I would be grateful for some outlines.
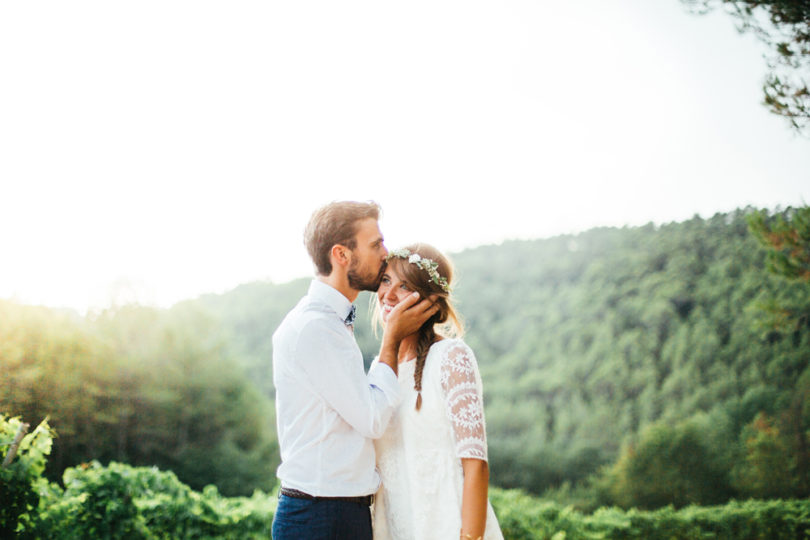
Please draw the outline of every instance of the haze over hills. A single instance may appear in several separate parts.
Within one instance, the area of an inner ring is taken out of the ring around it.
[[[492,484],[576,499],[581,506],[716,503],[735,497],[802,496],[806,489],[807,431],[810,426],[810,337],[807,317],[786,328],[767,307],[786,300],[810,314],[810,292],[805,283],[782,279],[766,270],[765,253],[749,230],[747,209],[667,225],[594,229],[578,234],[484,246],[453,254],[457,277],[454,293],[483,376]],[[272,402],[271,335],[285,314],[307,290],[308,278],[281,284],[250,282],[223,294],[207,295],[165,309],[125,306],[82,319],[53,310],[0,302],[0,368],[8,384],[0,386],[0,409],[35,422],[49,414],[58,433],[50,474],[92,458],[167,467],[196,489],[213,482],[228,494],[249,494],[254,487],[270,488],[278,460]],[[366,292],[358,300],[360,315],[355,332],[367,364],[379,348],[364,307],[373,299]],[[661,486],[662,493],[640,496],[635,486]]]

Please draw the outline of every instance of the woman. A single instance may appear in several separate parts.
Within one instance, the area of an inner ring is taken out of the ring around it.
[[[389,252],[387,268],[378,291],[378,314],[384,326],[391,309],[415,291],[425,298],[433,295],[440,307],[439,311],[416,332],[403,340],[399,349],[398,379],[401,386],[403,398],[384,435],[375,444],[377,463],[382,479],[382,486],[376,496],[374,507],[374,538],[378,540],[425,540],[434,539],[491,540],[503,538],[487,495],[489,477],[481,381],[473,351],[460,339],[461,324],[450,300],[451,267],[447,258],[431,246],[420,244]]]

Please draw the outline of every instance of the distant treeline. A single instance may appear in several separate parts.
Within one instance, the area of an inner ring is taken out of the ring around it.
[[[810,410],[810,277],[774,273],[773,253],[780,253],[775,225],[801,226],[807,209],[760,213],[747,209],[660,226],[594,229],[581,234],[477,248],[453,255],[458,277],[455,294],[483,375],[493,485],[520,488],[589,510],[605,505],[650,508],[666,505],[719,504],[732,498],[808,496],[808,434]],[[251,283],[222,295],[209,295],[163,310],[131,306],[84,318],[45,309],[0,302],[0,411],[35,422],[47,415],[58,436],[48,471],[56,479],[65,467],[93,459],[169,468],[196,490],[211,482],[230,496],[272,487],[278,458],[272,409],[271,332],[307,289],[307,278],[285,284]],[[378,344],[363,312],[355,330],[367,362],[375,355]]]

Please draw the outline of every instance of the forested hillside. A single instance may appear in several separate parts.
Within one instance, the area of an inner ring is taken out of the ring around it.
[[[469,324],[469,341],[477,352],[484,376],[494,481],[503,486],[520,486],[536,492],[567,481],[577,483],[597,471],[600,466],[622,459],[608,474],[602,502],[644,506],[718,502],[733,496],[772,495],[792,492],[796,460],[805,452],[807,367],[810,356],[807,321],[795,328],[776,326],[765,308],[778,298],[791,297],[798,305],[810,306],[807,283],[788,283],[767,272],[764,251],[749,231],[743,212],[654,227],[593,230],[580,235],[533,242],[518,242],[461,253],[456,259],[464,282],[458,293]],[[755,437],[770,438],[763,457],[745,446]],[[806,469],[800,474],[801,491],[806,490]]]
[[[765,252],[750,231],[746,217],[752,210],[659,226],[594,229],[578,235],[531,241],[513,241],[454,254],[458,277],[455,294],[467,324],[467,339],[476,352],[484,379],[493,482],[504,487],[520,487],[536,493],[568,483],[568,487],[587,484],[588,501],[575,501],[587,506],[610,502],[653,507],[665,503],[716,503],[735,496],[785,496],[806,490],[806,470],[797,486],[797,458],[807,424],[804,399],[810,351],[807,320],[801,328],[779,328],[766,308],[779,298],[789,298],[798,305],[810,306],[807,283],[785,281],[766,270]],[[223,316],[239,352],[271,394],[267,370],[271,333],[284,313],[306,290],[308,279],[284,285],[250,284],[227,294],[197,300]],[[662,453],[659,470],[635,471],[631,456],[652,444]],[[362,321],[356,333],[367,360],[373,357],[379,343]],[[772,456],[751,455],[746,440],[770,435],[782,429],[780,438],[764,442]],[[636,492],[645,485],[658,486],[664,477],[672,480],[657,493]]]
[[[810,412],[810,318],[793,315],[810,312],[810,291],[806,280],[781,278],[766,269],[766,252],[748,228],[749,209],[659,226],[595,229],[577,235],[483,247],[454,254],[458,278],[455,295],[483,376],[493,485],[519,487],[588,509],[607,504],[653,508],[667,504],[716,504],[734,497],[787,497],[808,495],[807,417]],[[60,437],[55,441],[52,477],[68,466],[93,458],[169,467],[194,488],[213,481],[226,493],[249,494],[255,486],[267,488],[277,461],[270,370],[272,331],[309,286],[307,278],[285,284],[251,283],[221,295],[208,295],[165,310],[131,307],[84,319],[9,303],[0,303],[0,411],[37,422],[47,414]],[[369,328],[370,317],[362,309],[356,333],[367,361],[375,355],[378,342]]]

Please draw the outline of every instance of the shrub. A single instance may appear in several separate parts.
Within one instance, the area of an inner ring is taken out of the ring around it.
[[[166,539],[207,538],[236,539],[268,538],[275,507],[273,498],[258,491],[251,497],[223,498],[214,486],[208,486],[200,493],[181,483],[173,473],[145,467],[134,467],[114,462],[105,467],[96,462],[65,470],[64,477],[65,490],[53,486],[47,497],[41,500],[38,531],[42,538],[78,539],[89,538]]]
[[[616,508],[601,508],[589,516],[555,503],[537,499],[517,490],[503,490],[491,488],[490,497],[506,540],[591,540],[595,539],[638,540],[689,540],[696,539],[735,540],[792,540],[810,538],[810,500],[731,502],[725,505],[709,507],[690,506],[676,511],[672,506],[653,511],[623,510]]]
[[[52,436],[46,420],[22,438],[17,449],[16,455],[6,467],[0,467],[0,538],[8,538],[24,535],[26,530],[30,530],[39,502],[39,490],[46,484],[41,476],[44,470],[47,456],[51,450]],[[0,413],[0,463],[4,462],[11,449],[15,437],[23,424],[19,418],[10,418]]]

